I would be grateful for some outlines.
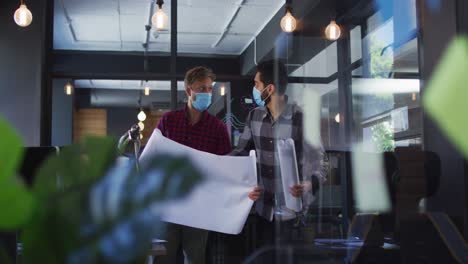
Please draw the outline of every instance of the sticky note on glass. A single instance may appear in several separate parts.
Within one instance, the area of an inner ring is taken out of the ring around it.
[[[423,105],[425,110],[437,124],[456,148],[459,149],[468,159],[468,76],[467,72],[468,66],[468,37],[459,37],[454,39],[446,51],[440,63],[435,70],[423,96]]]
[[[304,139],[310,144],[314,146],[321,146],[320,126],[321,114],[321,98],[320,94],[313,90],[309,89],[304,91],[303,101],[304,107],[303,120],[304,128]]]
[[[383,153],[376,153],[376,148],[372,142],[355,144],[352,149],[352,167],[353,173],[352,178],[353,188],[353,192],[356,204],[357,211],[361,213],[372,213],[387,212],[391,210],[391,203],[388,188],[386,181],[384,170]]]

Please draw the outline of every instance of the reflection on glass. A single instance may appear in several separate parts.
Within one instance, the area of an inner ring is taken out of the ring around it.
[[[368,33],[362,40],[364,58],[362,67],[353,71],[352,88],[353,101],[354,137],[359,142],[371,140],[376,144],[378,152],[393,151],[397,142],[404,142],[419,143],[415,139],[420,137],[421,129],[419,96],[420,84],[419,79],[417,38],[412,38],[403,43],[395,43],[395,39],[400,38],[399,31],[404,30],[398,26],[402,23],[399,16],[391,17],[384,21],[382,13],[378,12],[367,20]],[[354,39],[359,39],[356,35]]]

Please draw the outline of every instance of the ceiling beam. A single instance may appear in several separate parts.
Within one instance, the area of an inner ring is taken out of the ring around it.
[[[220,35],[212,46],[212,48],[213,48],[217,47],[219,43],[223,40],[230,28],[233,22],[236,18],[239,12],[246,0],[240,0],[240,1],[237,5],[236,3],[236,7],[233,13],[226,24],[222,31],[221,35]]]
[[[76,35],[76,33],[73,26],[72,21],[68,13],[68,12],[65,7],[63,0],[59,0],[64,14],[65,20],[66,18],[66,23],[68,26],[70,33],[71,37],[72,35],[72,39],[75,43],[78,41]]]
[[[295,18],[299,18],[298,28],[294,33],[288,34],[281,31],[280,25],[280,21],[284,14],[283,9],[280,9],[277,13],[257,36],[256,41],[256,49],[253,41],[241,56],[241,74],[252,74],[255,67],[255,63],[263,60],[276,58],[283,59],[287,59],[288,63],[296,65],[303,64],[307,62],[332,43],[324,38],[324,30],[334,16],[343,24],[349,27],[359,24],[375,11],[375,6],[372,0],[361,0],[337,1],[336,6],[334,1],[293,1],[292,5]],[[288,69],[291,71],[298,67],[289,67]]]
[[[144,53],[101,52],[56,51],[52,54],[52,75],[56,78],[73,78],[90,79],[94,78],[101,79],[114,79],[165,80],[172,77],[167,65],[170,65],[170,57],[166,56],[156,56],[148,54],[148,72],[145,72],[143,61],[144,61]],[[188,69],[201,65],[209,67],[213,69],[218,78],[232,78],[236,79],[243,78],[240,73],[240,63],[238,58],[230,56],[198,57],[189,57],[177,55],[177,59],[176,78],[182,79]]]

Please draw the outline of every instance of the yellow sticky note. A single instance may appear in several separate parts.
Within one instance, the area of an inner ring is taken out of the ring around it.
[[[452,143],[468,158],[468,37],[458,37],[452,41],[440,63],[434,72],[432,78],[429,83],[423,97],[423,105],[425,110],[438,125]]]

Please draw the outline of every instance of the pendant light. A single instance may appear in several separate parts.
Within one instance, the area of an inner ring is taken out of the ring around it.
[[[146,84],[144,88],[144,94],[145,96],[149,96],[150,94],[150,87],[148,83],[148,81],[146,81]]]
[[[71,95],[73,94],[74,88],[73,84],[69,81],[67,81],[66,85],[64,87],[64,91],[66,95]]]
[[[14,15],[14,19],[15,23],[21,27],[25,27],[29,26],[32,22],[33,17],[31,12],[24,3],[24,0],[21,0],[21,3],[19,8],[15,11]]]
[[[340,123],[340,114],[339,113],[335,115],[335,121],[336,123]]]
[[[146,120],[146,115],[144,111],[142,111],[144,110],[140,108],[140,111],[138,115],[137,116],[138,120],[142,122]]]
[[[225,85],[221,86],[220,91],[220,95],[223,96],[225,95],[225,86],[223,86]]]
[[[158,9],[157,10],[153,15],[151,20],[152,24],[153,27],[158,31],[167,31],[168,29],[169,19],[165,12],[162,9],[164,2],[163,0],[157,0],[156,3],[158,5]]]
[[[141,90],[139,93],[139,98],[138,103],[140,111],[137,116],[137,119],[142,122],[144,122],[146,119],[146,115],[141,105],[142,95]]]
[[[325,30],[325,35],[328,40],[334,41],[338,39],[341,35],[341,30],[339,25],[333,20],[332,20]]]
[[[296,28],[297,24],[296,18],[292,15],[292,9],[290,5],[289,1],[286,1],[286,8],[285,6],[286,12],[284,16],[281,20],[281,22],[280,24],[283,31],[289,33],[293,32]]]
[[[325,32],[325,38],[331,41],[335,41],[339,39],[341,35],[341,30],[340,26],[336,23],[335,18],[336,20],[336,10],[337,2],[338,1],[334,0],[332,6],[336,8],[333,10],[331,10],[331,12],[330,16],[331,20],[330,24],[326,27]]]
[[[138,125],[140,129],[140,131],[143,131],[145,127],[144,123],[141,121],[138,123]]]

